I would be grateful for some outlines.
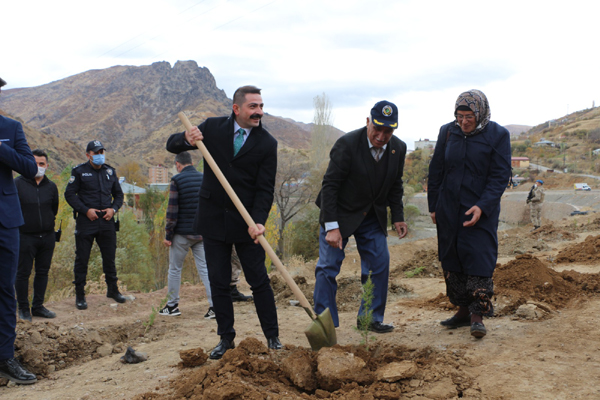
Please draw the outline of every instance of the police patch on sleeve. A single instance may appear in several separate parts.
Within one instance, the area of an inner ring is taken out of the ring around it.
[[[393,108],[388,105],[385,105],[382,110],[382,114],[387,117],[391,116],[393,112]]]
[[[76,177],[72,176],[69,178],[69,182],[68,182],[69,184],[74,182],[75,178]]]
[[[111,175],[113,174],[113,170],[112,169],[108,169],[107,172],[110,176]]]

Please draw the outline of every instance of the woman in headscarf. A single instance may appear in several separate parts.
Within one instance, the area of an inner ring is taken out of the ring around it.
[[[501,198],[511,174],[510,134],[505,128],[490,120],[490,108],[486,97],[480,90],[471,90],[460,94],[454,108],[455,120],[441,127],[433,157],[429,167],[428,204],[432,222],[437,225],[439,258],[444,272],[447,294],[451,303],[458,306],[458,312],[448,320],[440,321],[442,325],[452,329],[463,326],[470,326],[471,335],[479,339],[487,334],[482,317],[493,315],[492,297],[494,291],[492,278],[497,259],[498,240],[497,235]]]

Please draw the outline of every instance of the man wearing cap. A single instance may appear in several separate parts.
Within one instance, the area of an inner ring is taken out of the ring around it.
[[[398,111],[396,105],[388,101],[380,101],[373,107],[364,127],[346,134],[337,140],[330,153],[330,162],[322,182],[322,188],[315,202],[320,209],[320,239],[319,258],[315,270],[316,282],[314,292],[315,312],[320,313],[329,307],[335,327],[340,326],[336,304],[337,278],[345,256],[344,249],[350,236],[354,235],[361,260],[361,283],[365,284],[370,275],[374,287],[373,298],[369,310],[365,310],[363,300],[359,311],[359,318],[372,310],[372,319],[367,329],[377,333],[391,332],[395,327],[383,322],[387,296],[389,273],[389,253],[387,245],[387,206],[391,211],[391,220],[401,239],[407,234],[407,226],[404,221],[402,197],[403,193],[402,175],[407,145],[393,134],[398,125]]]
[[[537,180],[531,189],[526,202],[530,205],[530,215],[531,221],[534,226],[533,230],[540,228],[541,224],[541,217],[542,205],[544,201],[545,193],[543,187],[543,180]]]
[[[24,221],[21,210],[17,189],[13,180],[13,170],[29,179],[33,179],[38,171],[36,161],[26,140],[22,126],[19,122],[0,115],[0,264],[0,377],[22,384],[28,384],[37,382],[36,376],[25,369],[14,356],[14,346],[16,335],[16,314],[17,306],[14,287],[18,265],[19,249],[19,226],[23,225]],[[0,88],[6,84],[5,80],[0,79]]]
[[[125,299],[119,291],[117,283],[117,275],[115,263],[116,247],[116,228],[113,216],[122,205],[124,196],[115,169],[105,163],[105,149],[100,141],[95,140],[88,143],[86,150],[88,161],[73,168],[72,173],[64,193],[65,199],[73,209],[76,220],[75,240],[76,244],[76,254],[74,266],[74,281],[76,292],[76,307],[81,310],[87,309],[87,303],[85,297],[85,288],[89,257],[94,239],[99,246],[103,262],[103,270],[108,289],[107,296],[120,303],[124,303]]]

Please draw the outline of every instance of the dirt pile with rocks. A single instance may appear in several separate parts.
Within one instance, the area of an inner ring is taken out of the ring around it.
[[[576,234],[567,230],[563,227],[558,227],[552,224],[546,224],[536,230],[524,232],[522,228],[509,230],[498,233],[498,239],[499,247],[498,251],[500,256],[513,256],[523,254],[534,254],[540,252],[552,250],[551,245],[575,240],[577,236]]]
[[[207,365],[184,373],[181,379],[172,383],[170,393],[149,392],[136,396],[134,400],[211,399],[239,399],[243,400],[266,399],[391,399],[406,397],[437,398],[441,399],[467,396],[479,398],[480,390],[469,373],[463,368],[471,363],[462,351],[438,351],[431,348],[413,349],[403,346],[376,345],[367,350],[365,346],[336,346],[332,348],[324,348],[317,352],[289,345],[283,350],[275,352],[269,350],[257,339],[249,338],[243,340],[236,349],[228,351],[218,363]]]
[[[145,333],[146,329],[141,321],[131,324],[124,324],[116,326],[108,326],[100,328],[89,328],[80,323],[72,327],[60,326],[48,321],[34,325],[19,320],[17,327],[17,335],[15,343],[15,349],[17,353],[32,372],[41,376],[47,376],[51,373],[74,365],[91,361],[111,354],[124,352],[129,344],[138,343]],[[155,329],[145,337],[147,341],[159,335],[160,330]]]
[[[426,249],[422,250],[417,250],[412,258],[405,262],[390,266],[390,278],[403,277],[439,277],[443,276],[441,267],[441,263],[438,259],[438,252],[435,250],[429,250]]]
[[[556,263],[574,263],[587,264],[598,263],[600,260],[600,235],[596,236],[588,236],[583,242],[570,246],[559,252],[556,258]]]

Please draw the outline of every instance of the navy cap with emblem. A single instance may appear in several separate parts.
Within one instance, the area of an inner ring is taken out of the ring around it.
[[[95,140],[90,142],[89,142],[86,149],[86,152],[91,152],[89,151],[97,152],[102,149],[105,149],[101,142],[97,140]]]
[[[371,111],[372,124],[379,126],[384,126],[389,127],[395,129],[398,127],[398,110],[396,105],[386,100],[382,100],[375,104]]]

